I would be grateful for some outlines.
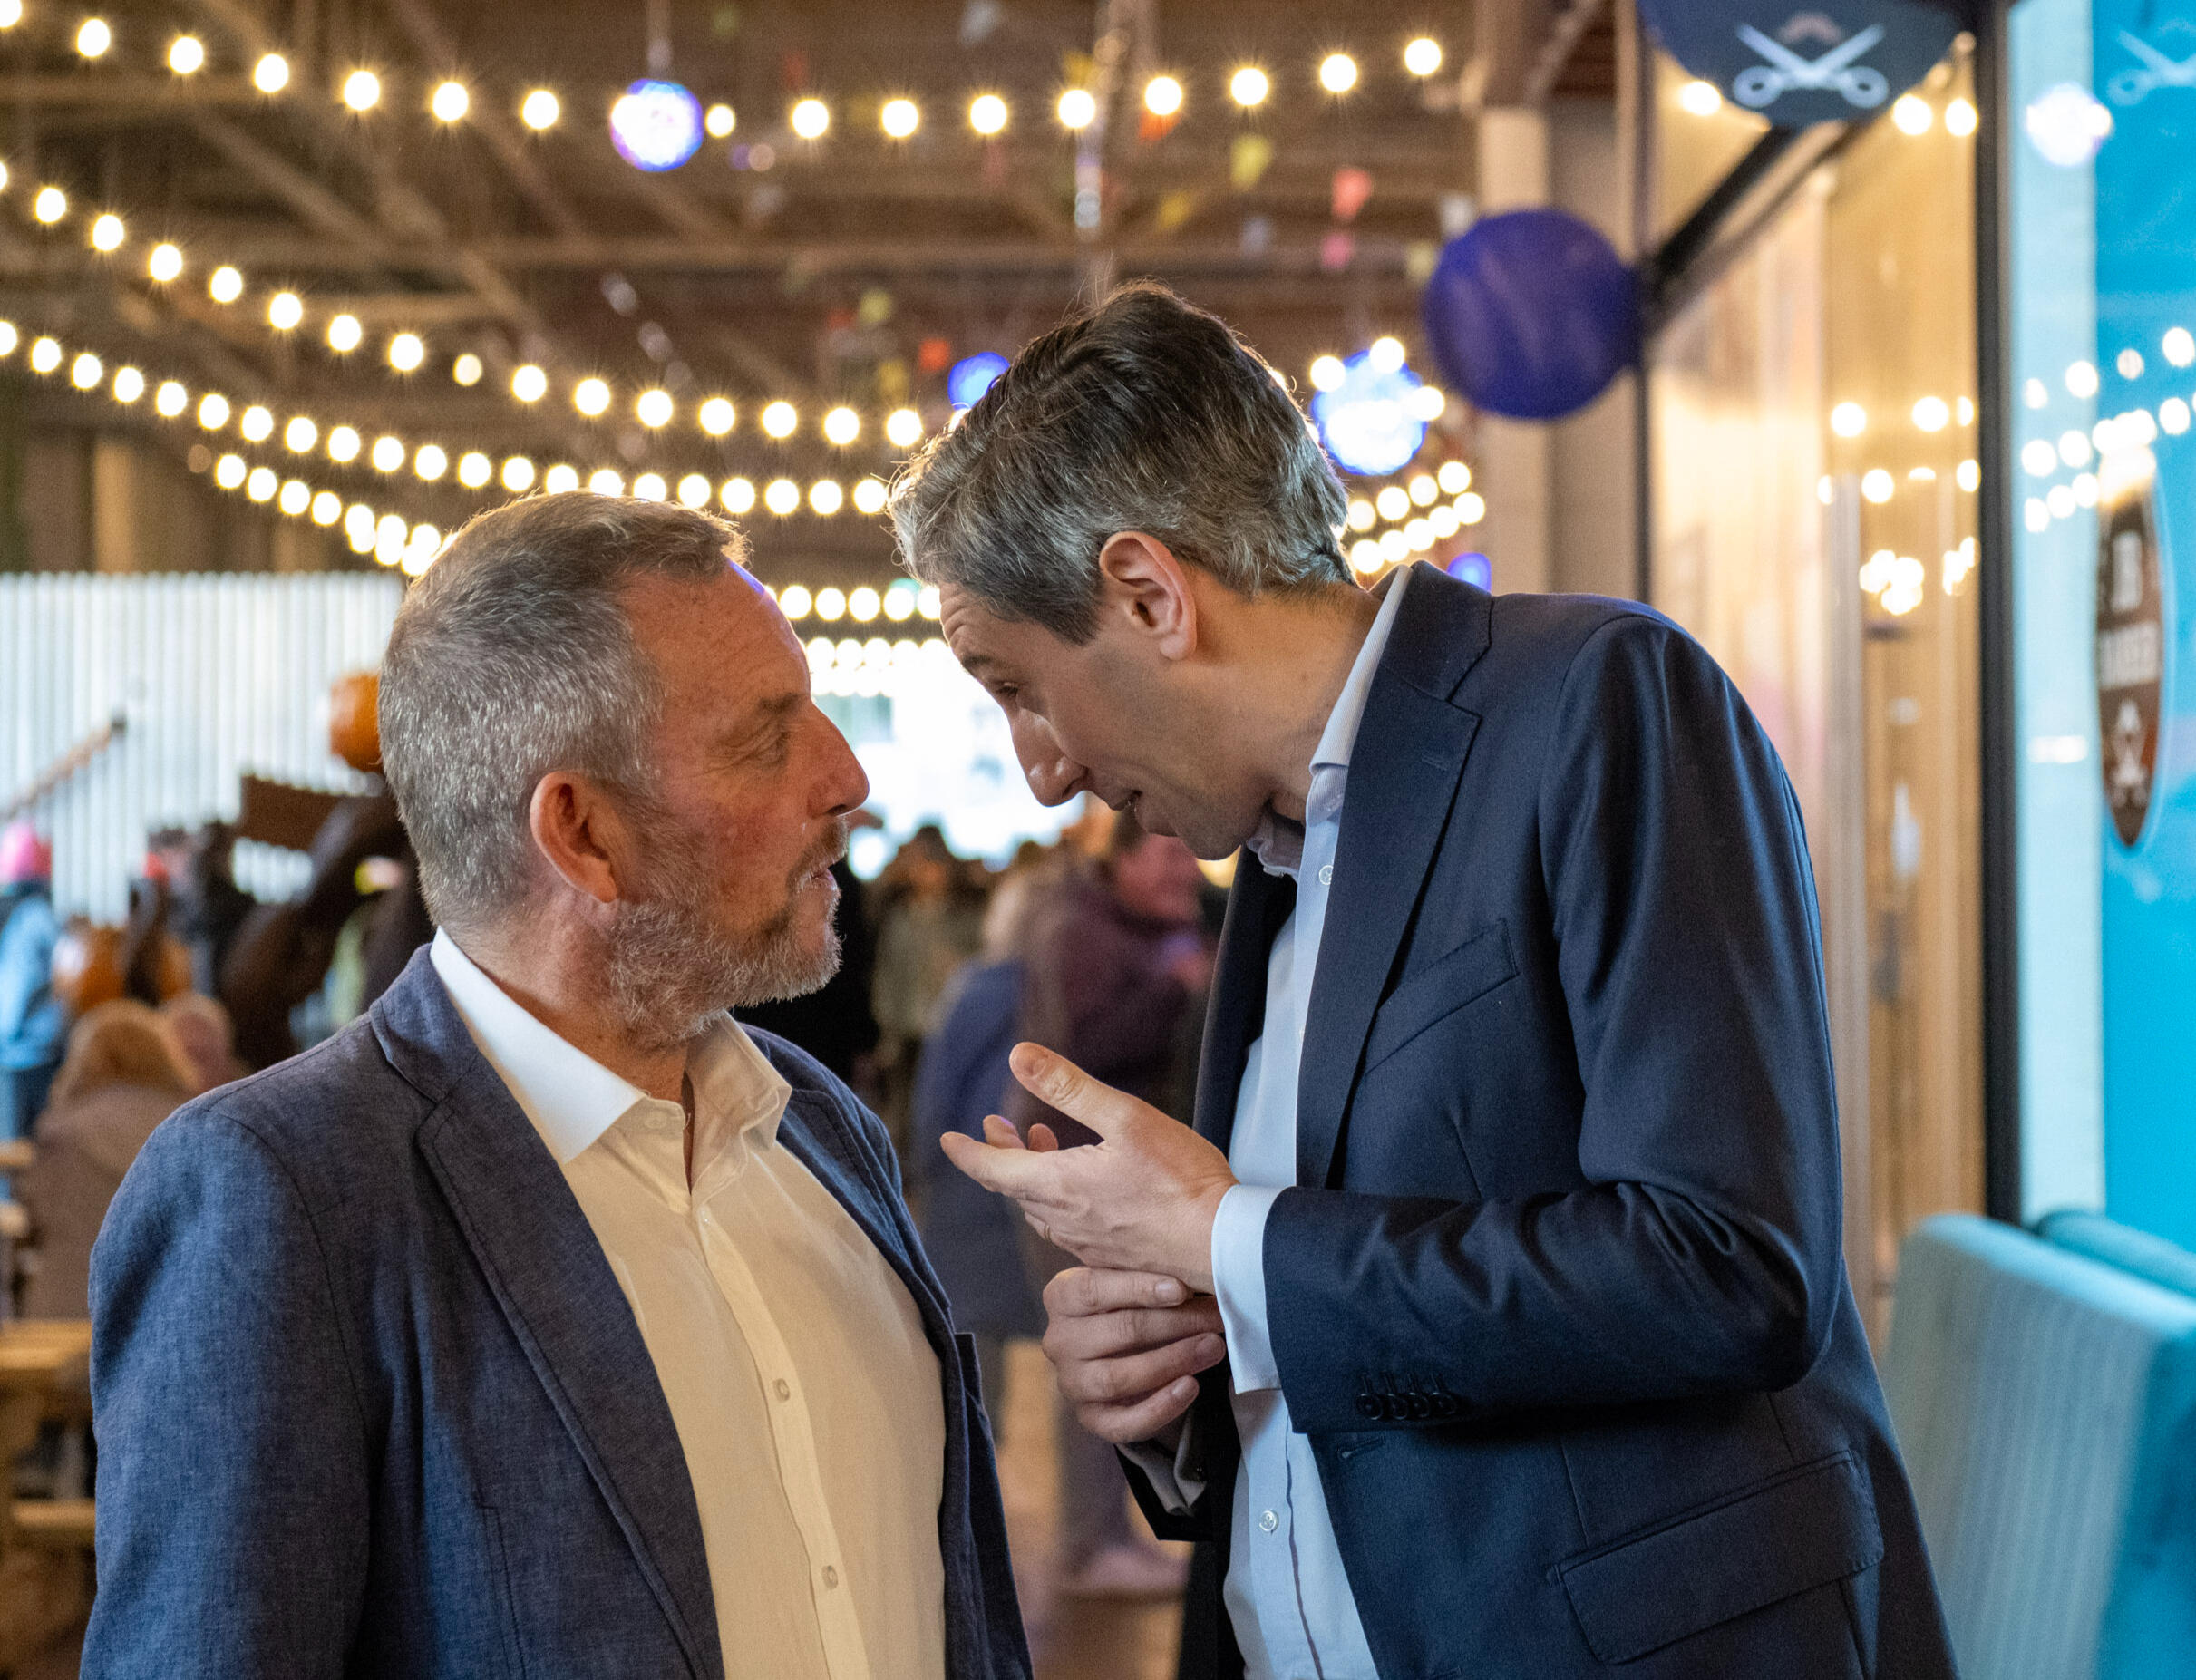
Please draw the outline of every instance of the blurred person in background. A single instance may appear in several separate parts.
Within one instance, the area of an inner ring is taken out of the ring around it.
[[[913,1085],[923,1045],[935,1024],[938,1001],[953,974],[981,948],[982,901],[964,877],[962,862],[950,850],[940,829],[934,822],[917,829],[879,878],[880,898],[872,995],[880,1036],[879,1054],[884,1117],[903,1156],[907,1153]]]
[[[217,820],[193,829],[170,828],[152,832],[148,848],[163,870],[170,898],[169,928],[189,953],[194,989],[211,997],[218,990],[221,965],[235,937],[259,902],[238,885],[234,877],[235,829]]]
[[[225,1008],[214,998],[197,992],[186,992],[168,999],[160,1008],[160,1015],[195,1075],[194,1095],[246,1077],[250,1071],[235,1053],[233,1026]]]
[[[37,1262],[24,1296],[24,1315],[34,1318],[83,1318],[87,1315],[90,1254],[111,1201],[153,1128],[201,1088],[199,1078],[161,1014],[134,999],[117,999],[92,1007],[74,1026],[39,1131],[37,1154],[23,1178],[23,1198],[35,1233]]]
[[[68,1026],[67,1009],[53,988],[53,955],[63,931],[51,899],[51,849],[26,820],[0,830],[0,1138],[30,1136],[47,1101],[48,1089],[61,1063]]]
[[[1210,953],[1200,926],[1201,872],[1193,855],[1180,839],[1148,833],[1131,812],[1116,816],[1095,867],[1070,877],[1032,927],[1021,1036],[1052,1046],[1098,1079],[1186,1120],[1190,1092],[1181,1082],[1183,1031],[1199,1015],[1210,973]],[[1183,1562],[1135,1533],[1113,1445],[1084,1430],[1064,1398],[1059,1414],[1064,1592],[1090,1597],[1161,1595],[1180,1590],[1187,1576]],[[1043,1104],[1009,1077],[1005,1112],[1027,1134],[1032,1124],[1049,1125],[1064,1148],[1095,1143],[1094,1132]],[[1024,1237],[1039,1285],[1076,1263],[1073,1256],[1030,1233]],[[970,1112],[967,1131],[980,1139],[984,1109]]]
[[[1006,1412],[1006,1345],[1011,1338],[1041,1336],[1045,1319],[1025,1261],[1022,1221],[1012,1203],[978,1187],[946,1161],[939,1141],[950,1130],[981,1138],[983,1115],[996,1111],[1013,1085],[1006,1057],[1020,1035],[1025,964],[1022,956],[1028,920],[1050,884],[1051,864],[1040,863],[1009,869],[995,888],[983,923],[983,952],[957,973],[941,1000],[938,1023],[917,1074],[913,1103],[914,1142],[905,1168],[920,1234],[953,1307],[956,1323],[976,1339],[986,1408],[996,1428]]]

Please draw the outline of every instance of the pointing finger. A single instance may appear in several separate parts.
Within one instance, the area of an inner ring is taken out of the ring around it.
[[[1018,1044],[1010,1055],[1010,1067],[1018,1082],[1043,1102],[1088,1126],[1102,1138],[1109,1138],[1140,1105],[1132,1098],[1096,1080],[1063,1056],[1032,1042]]]
[[[963,1133],[948,1131],[940,1141],[952,1164],[983,1187],[1012,1197],[1020,1202],[1050,1202],[1060,1170],[1057,1157],[1045,1157],[1019,1148],[1006,1148],[979,1142]]]

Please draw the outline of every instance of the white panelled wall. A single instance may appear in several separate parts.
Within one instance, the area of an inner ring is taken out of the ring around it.
[[[328,750],[328,689],[342,674],[376,667],[402,595],[402,580],[389,575],[169,575],[27,574],[0,577],[0,803],[6,802],[114,714],[126,721],[121,737],[33,810],[32,818],[53,843],[57,908],[112,923],[121,919],[150,830],[237,817],[243,773],[341,793],[370,786]],[[286,898],[304,884],[305,855],[241,843],[236,862],[239,883],[263,899]]]

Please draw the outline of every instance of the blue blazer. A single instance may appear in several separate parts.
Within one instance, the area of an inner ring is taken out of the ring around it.
[[[1297,1184],[1273,1206],[1263,1245],[1269,1325],[1287,1403],[1314,1450],[1350,1585],[1383,1680],[1626,1677],[1629,1680],[1948,1680],[1953,1667],[1913,1505],[1841,1261],[1840,1160],[1815,903],[1798,811],[1778,759],[1743,701],[1708,655],[1667,621],[1634,605],[1580,597],[1490,595],[1423,568],[1400,607],[1355,747],[1302,1063]],[[1250,864],[1236,875],[1209,1019],[1196,1127],[1225,1149],[1248,1046],[1259,1032],[1268,947],[1295,889]],[[1137,1485],[1161,1533],[1210,1540],[1185,1639],[1185,1675],[1233,1676],[1242,1669],[1219,1599],[1238,1454],[1223,1367],[1208,1376],[1196,1411],[1209,1486],[1189,1520],[1171,1519]]]
[[[99,1680],[292,1680],[364,1675],[476,1680],[607,1675],[722,1680],[719,1627],[693,1491],[673,1421],[634,1316],[562,1172],[471,1038],[423,949],[365,1018],[307,1054],[185,1107],[155,1131],[118,1194],[92,1258],[92,1389],[99,1448],[98,1585],[82,1672]],[[972,1345],[953,1333],[945,1301],[906,1217],[884,1129],[838,1081],[798,1049],[753,1034],[793,1090],[780,1134],[887,1257],[917,1303],[941,1366],[947,1445],[938,1532],[945,1563],[947,1671],[954,1680],[1025,1680],[1029,1673]]]

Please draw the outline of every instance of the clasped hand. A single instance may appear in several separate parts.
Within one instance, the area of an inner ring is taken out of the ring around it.
[[[1186,1411],[1196,1392],[1195,1375],[1226,1355],[1210,1270],[1211,1229],[1222,1197],[1236,1181],[1222,1153],[1191,1130],[1148,1104],[1096,1081],[1064,1058],[1032,1044],[1022,1044],[1010,1058],[1014,1075],[1035,1097],[1088,1126],[1101,1140],[1093,1146],[1063,1151],[1049,1126],[1033,1124],[1027,1141],[1002,1116],[986,1117],[984,1141],[949,1131],[943,1145],[955,1165],[984,1187],[1012,1197],[1039,1234],[1084,1263],[1060,1274],[1045,1291],[1049,1324],[1045,1344],[1066,1395],[1091,1432],[1118,1442],[1148,1439]]]

